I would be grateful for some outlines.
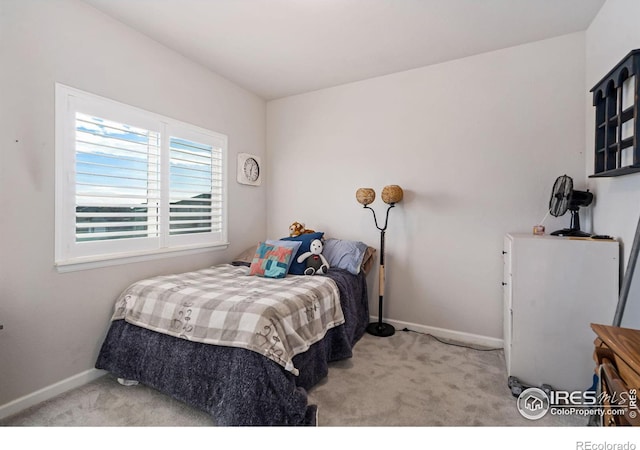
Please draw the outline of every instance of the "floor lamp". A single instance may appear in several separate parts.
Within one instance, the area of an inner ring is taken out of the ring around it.
[[[383,305],[385,276],[384,255],[385,237],[385,233],[388,224],[389,212],[403,197],[403,189],[396,185],[390,185],[384,187],[382,191],[382,199],[388,206],[383,227],[379,227],[375,212],[369,205],[375,200],[375,191],[370,188],[361,188],[357,190],[356,195],[357,201],[372,212],[376,228],[380,231],[380,256],[379,279],[379,308],[378,321],[370,323],[365,330],[369,333],[376,336],[385,337],[392,336],[395,332],[395,328],[391,325],[383,322],[382,318],[383,314]]]

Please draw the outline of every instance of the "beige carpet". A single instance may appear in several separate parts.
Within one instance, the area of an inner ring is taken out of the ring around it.
[[[361,427],[360,426],[585,426],[588,420],[581,417],[570,417],[547,416],[537,421],[526,420],[517,412],[515,399],[508,388],[503,351],[479,351],[444,344],[427,335],[399,331],[393,337],[381,338],[367,335],[355,346],[353,358],[332,364],[327,378],[309,392],[310,402],[319,405],[319,426]],[[3,426],[168,426],[208,426],[215,425],[207,415],[144,386],[123,387],[110,374],[93,382],[48,401],[0,422]]]

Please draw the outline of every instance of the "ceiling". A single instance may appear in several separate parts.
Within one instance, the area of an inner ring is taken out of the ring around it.
[[[587,29],[605,0],[82,0],[96,8],[222,76],[268,100],[411,69]]]

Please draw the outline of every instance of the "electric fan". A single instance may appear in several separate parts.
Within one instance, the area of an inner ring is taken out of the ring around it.
[[[552,232],[551,235],[562,236],[590,237],[590,234],[580,230],[579,208],[590,205],[593,199],[593,194],[588,191],[579,191],[573,189],[573,182],[572,178],[566,175],[562,175],[555,180],[549,204],[549,213],[555,217],[559,217],[565,214],[568,209],[571,213],[570,227]]]

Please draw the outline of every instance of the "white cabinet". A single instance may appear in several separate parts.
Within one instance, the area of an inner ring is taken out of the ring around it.
[[[585,239],[551,236],[536,236],[528,234],[508,234],[504,241],[504,349],[508,375],[516,377],[522,383],[537,386],[549,383],[554,389],[567,390],[586,390],[592,385],[595,364],[592,357],[595,336],[590,327],[590,323],[612,324],[618,299],[619,279],[619,245],[617,241]]]

